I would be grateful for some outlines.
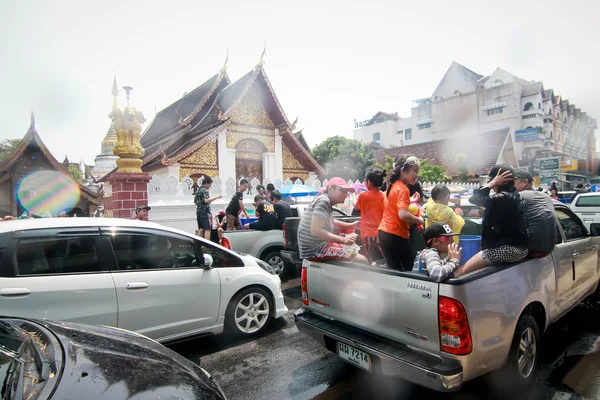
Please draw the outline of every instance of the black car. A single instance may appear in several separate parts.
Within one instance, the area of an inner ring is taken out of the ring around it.
[[[2,399],[143,399],[225,399],[223,392],[204,369],[155,341],[135,333],[115,328],[60,322],[53,322],[20,318],[0,317],[0,380],[2,384],[1,395]]]

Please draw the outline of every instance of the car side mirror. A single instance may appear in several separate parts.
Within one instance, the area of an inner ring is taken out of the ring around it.
[[[213,265],[214,262],[212,256],[209,254],[204,254],[204,269],[211,269]]]
[[[600,236],[600,223],[592,223],[590,226],[590,236]]]

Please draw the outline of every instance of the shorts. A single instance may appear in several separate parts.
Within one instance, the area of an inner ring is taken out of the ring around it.
[[[212,217],[211,213],[203,210],[197,210],[197,219],[198,229],[206,230],[210,230],[212,225],[211,221]]]
[[[526,248],[509,245],[502,245],[497,247],[486,249],[482,251],[482,257],[485,262],[489,265],[500,264],[508,264],[517,262],[523,260],[528,254],[528,249]]]
[[[377,237],[363,237],[362,240],[363,247],[361,253],[371,262],[372,262],[384,259],[383,255],[379,241]]]
[[[258,221],[250,223],[249,225],[249,229],[264,231],[271,230],[275,228],[273,226],[269,226],[269,224],[261,223],[261,221],[259,219]]]
[[[236,230],[242,230],[242,228],[240,220],[238,215],[228,214],[227,213],[226,218],[227,230],[231,231]]]
[[[313,257],[308,260],[320,262],[321,261],[332,260],[350,260],[354,258],[357,254],[349,254],[347,249],[351,248],[338,243],[329,242],[331,243],[327,243],[325,247]]]

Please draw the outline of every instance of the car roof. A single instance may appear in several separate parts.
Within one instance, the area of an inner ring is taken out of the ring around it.
[[[581,193],[577,196],[583,197],[596,196],[600,196],[600,192],[590,192],[588,193]]]
[[[133,219],[113,218],[72,217],[70,218],[54,218],[18,219],[0,222],[0,234],[10,232],[35,229],[54,228],[91,227],[120,227],[143,228],[152,228],[184,234],[190,236],[191,234],[186,232],[171,228],[155,223]]]

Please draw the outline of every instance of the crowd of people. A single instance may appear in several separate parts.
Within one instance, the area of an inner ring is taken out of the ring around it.
[[[28,211],[25,210],[18,218],[16,218],[11,215],[7,215],[2,218],[0,218],[0,222],[5,221],[19,220],[30,219],[35,219],[36,217],[32,212]],[[59,218],[68,217],[69,217],[66,211],[61,211],[55,216]],[[53,218],[54,216],[49,212],[47,212],[47,213],[41,216],[37,216],[40,218]]]
[[[447,206],[451,202],[460,206],[460,198],[452,197],[449,189],[444,185],[437,185],[424,206],[426,215],[411,211],[412,203],[423,204],[425,200],[421,188],[417,181],[420,170],[420,161],[414,156],[396,158],[391,175],[385,180],[386,172],[376,168],[368,170],[365,177],[366,191],[359,194],[354,208],[360,212],[362,248],[360,254],[352,251],[358,238],[356,233],[336,234],[334,228],[340,231],[353,231],[356,225],[338,221],[332,218],[332,206],[343,202],[349,192],[355,191],[341,177],[331,178],[323,194],[312,201],[303,215],[298,230],[298,244],[301,258],[317,261],[338,260],[351,260],[403,271],[411,271],[428,274],[439,282],[451,277],[457,277],[480,269],[488,265],[517,263],[527,257],[540,257],[548,254],[555,244],[555,228],[548,229],[544,221],[554,224],[554,208],[548,195],[532,189],[533,178],[529,173],[521,171],[516,172],[508,166],[498,165],[490,169],[488,182],[475,190],[468,201],[483,210],[481,233],[481,250],[461,265],[462,249],[460,245],[460,233],[465,223],[461,209]],[[530,252],[533,241],[527,236],[533,234],[528,227],[534,227],[539,230],[533,233],[542,241],[541,251]],[[529,202],[537,207],[536,211],[524,216],[523,208]],[[424,250],[417,253],[414,244],[423,241]],[[528,218],[540,218],[543,223],[533,222],[528,226]]]

